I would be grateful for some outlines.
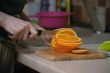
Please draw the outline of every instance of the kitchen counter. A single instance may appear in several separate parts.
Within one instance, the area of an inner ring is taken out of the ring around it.
[[[49,61],[39,57],[34,54],[30,53],[21,53],[23,52],[19,53],[18,60],[19,62],[35,70],[40,72],[41,73],[110,73],[110,59],[109,57],[105,59],[89,60],[79,60],[63,61]],[[86,46],[84,47],[88,47],[88,46]],[[90,47],[92,46],[89,46],[89,48]]]

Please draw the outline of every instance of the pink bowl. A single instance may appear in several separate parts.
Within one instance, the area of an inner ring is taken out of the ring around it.
[[[40,26],[44,27],[45,28],[59,28],[66,27],[68,23],[68,16],[71,15],[65,12],[41,12],[37,14],[38,19],[39,17],[39,22]]]

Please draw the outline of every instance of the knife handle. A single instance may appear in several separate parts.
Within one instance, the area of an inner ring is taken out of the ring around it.
[[[42,32],[42,30],[37,30],[37,31],[38,34],[36,35],[40,36]]]

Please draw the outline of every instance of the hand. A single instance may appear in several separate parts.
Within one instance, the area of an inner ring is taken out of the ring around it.
[[[37,34],[37,32],[33,26],[32,27],[31,23],[24,21],[20,19],[14,17],[6,14],[4,13],[3,12],[1,16],[0,14],[1,17],[4,17],[4,21],[3,19],[2,22],[1,21],[0,26],[10,33],[12,36],[11,37],[12,39],[21,40],[25,40],[34,38]]]

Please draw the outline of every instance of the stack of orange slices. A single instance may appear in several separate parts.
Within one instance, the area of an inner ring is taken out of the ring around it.
[[[73,50],[78,48],[82,43],[82,39],[78,37],[78,36],[74,30],[70,28],[62,28],[58,29],[56,33],[52,39],[51,44],[51,45],[54,49],[56,52],[64,53],[71,52]]]

